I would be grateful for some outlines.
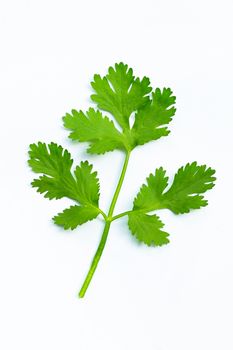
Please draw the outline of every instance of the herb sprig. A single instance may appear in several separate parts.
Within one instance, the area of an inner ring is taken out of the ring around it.
[[[214,186],[215,176],[215,171],[205,165],[199,165],[195,162],[189,163],[178,169],[169,187],[165,169],[161,167],[150,174],[135,198],[131,210],[115,215],[114,210],[124,179],[131,153],[136,147],[169,134],[168,125],[171,121],[176,111],[174,106],[176,99],[170,88],[156,89],[152,91],[149,80],[146,76],[141,80],[133,76],[133,70],[123,63],[119,63],[109,68],[106,76],[95,75],[91,84],[95,93],[90,97],[97,105],[98,109],[91,108],[86,112],[73,110],[63,117],[64,127],[70,131],[69,137],[80,142],[87,142],[89,146],[87,152],[91,154],[101,154],[118,149],[125,155],[125,160],[107,215],[99,206],[100,189],[98,177],[88,160],[73,168],[73,161],[69,152],[55,143],[46,144],[39,142],[30,146],[28,163],[34,172],[42,175],[31,183],[46,199],[58,199],[66,197],[72,200],[74,204],[53,218],[54,223],[66,229],[73,229],[102,214],[105,223],[103,234],[87,275],[79,293],[80,298],[84,296],[103,252],[112,222],[127,215],[129,229],[136,239],[149,246],[161,246],[169,242],[169,234],[163,230],[164,225],[154,210],[168,209],[177,214],[189,213],[193,209],[198,209],[209,204],[202,194]],[[113,116],[112,121],[100,111],[108,111]],[[133,112],[135,117],[132,127],[130,122]]]

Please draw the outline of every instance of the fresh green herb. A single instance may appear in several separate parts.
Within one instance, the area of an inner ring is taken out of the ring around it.
[[[95,271],[105,246],[111,223],[115,220],[127,215],[129,229],[138,240],[149,246],[160,246],[169,243],[168,233],[163,230],[164,225],[158,216],[150,213],[162,209],[168,209],[177,214],[189,213],[191,209],[198,209],[207,205],[207,201],[202,194],[214,186],[214,170],[203,165],[199,166],[196,162],[189,163],[178,170],[169,186],[165,170],[161,167],[147,177],[147,183],[143,185],[134,200],[132,209],[114,216],[114,209],[123,183],[131,152],[136,147],[169,134],[168,125],[175,113],[175,99],[170,88],[156,89],[152,92],[149,79],[145,77],[141,80],[134,77],[132,69],[125,64],[121,63],[109,68],[107,76],[95,75],[91,85],[95,92],[91,97],[99,109],[109,112],[112,116],[113,120],[103,115],[101,111],[90,108],[87,112],[72,110],[71,114],[67,113],[63,119],[65,128],[71,131],[69,137],[80,142],[88,142],[89,146],[87,151],[92,154],[100,154],[117,149],[121,150],[125,155],[125,159],[120,177],[107,214],[99,208],[99,182],[96,172],[93,172],[92,167],[87,161],[81,163],[72,170],[73,161],[69,152],[53,142],[48,145],[41,143],[30,145],[29,158],[28,163],[35,173],[44,174],[32,182],[32,186],[36,188],[39,193],[50,199],[59,199],[65,196],[76,203],[53,218],[54,222],[66,229],[74,229],[78,226],[101,215],[105,222],[102,237],[86,278],[79,293],[80,298],[84,296]],[[131,128],[130,120],[135,112],[135,119]]]

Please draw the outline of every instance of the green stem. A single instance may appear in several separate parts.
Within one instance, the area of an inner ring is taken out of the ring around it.
[[[125,160],[119,180],[109,208],[108,217],[102,213],[104,217],[105,221],[105,225],[101,239],[95,255],[92,261],[90,268],[82,286],[79,293],[79,297],[82,298],[84,297],[87,289],[90,283],[98,264],[105,246],[107,239],[111,223],[114,219],[112,217],[117,200],[122,186],[126,172],[129,160],[130,154],[130,152],[127,152]]]
[[[114,216],[113,216],[111,221],[114,221],[131,213],[132,212],[134,211],[132,210],[128,210],[130,211],[126,211]]]
[[[148,208],[138,209],[134,209],[127,211],[123,212],[112,217],[111,221],[114,221],[122,217],[129,215],[131,213],[146,213],[144,214],[152,212],[156,210],[166,209],[164,208],[166,207],[158,206],[158,207]]]
[[[84,297],[87,289],[90,283],[96,269],[106,243],[107,238],[109,231],[111,223],[109,220],[108,222],[106,222],[102,236],[97,250],[92,262],[91,266],[83,284],[81,288],[79,293],[79,297],[82,298]]]
[[[121,175],[118,182],[113,198],[110,206],[108,214],[108,218],[112,221],[112,216],[117,200],[123,183],[127,168],[129,160],[130,154],[130,152],[127,152],[124,164],[122,170]]]
[[[97,208],[99,212],[103,217],[106,222],[107,219],[107,215],[99,208]]]

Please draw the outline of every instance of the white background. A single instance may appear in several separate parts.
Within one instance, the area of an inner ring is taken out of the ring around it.
[[[233,76],[232,23],[233,6],[231,0],[121,1],[58,1],[9,1],[1,1],[0,16],[1,53],[0,58],[0,144],[1,189],[0,284],[0,348],[4,350],[90,350],[94,349],[107,350],[232,350],[233,293],[232,274],[233,263],[232,178],[232,80]],[[76,146],[67,139],[68,133],[62,127],[61,117],[73,108],[85,110],[90,104],[90,82],[94,73],[105,74],[108,66],[123,61],[133,67],[136,75],[149,76],[153,87],[171,86],[177,97],[177,113],[172,123],[170,136],[144,146],[134,151],[115,213],[129,209],[136,193],[148,174],[161,165],[165,167],[171,177],[179,166],[193,160],[217,168],[217,186],[207,194],[210,206],[186,215],[177,216],[165,211],[161,215],[167,231],[171,233],[171,244],[161,248],[150,248],[139,245],[128,231],[125,218],[112,225],[106,248],[85,299],[78,299],[77,294],[99,241],[103,224],[101,220],[93,221],[72,232],[66,232],[52,224],[51,217],[70,204],[68,200],[48,201],[29,187],[33,176],[26,164],[28,145],[39,140],[47,142],[54,141],[68,148],[77,162],[86,158],[90,160],[99,174],[101,186],[101,207],[107,211],[123,160],[123,155],[117,151],[101,156],[88,156],[85,152],[86,145]]]

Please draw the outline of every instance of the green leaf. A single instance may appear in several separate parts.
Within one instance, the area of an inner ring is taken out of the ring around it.
[[[178,171],[175,176],[172,184],[169,190],[165,193],[164,198],[165,203],[167,208],[177,214],[182,213],[188,213],[192,209],[199,209],[199,208],[207,205],[208,201],[204,199],[204,196],[200,195],[213,187],[216,179],[213,175],[215,174],[215,170],[209,168],[205,165],[198,166],[196,162],[190,164],[188,163],[185,167],[181,167]]]
[[[76,192],[76,183],[71,173],[71,167],[73,163],[69,152],[61,147],[54,143],[50,143],[48,146],[44,143],[39,142],[38,144],[31,144],[29,154],[30,158],[28,162],[30,166],[35,173],[40,173],[45,174],[32,182],[32,186],[37,188],[39,193],[45,193],[45,197],[51,199],[59,199],[63,197],[67,197],[77,201]]]
[[[172,94],[171,88],[165,88],[161,91],[158,87],[153,94],[152,92],[152,99],[151,103],[147,105],[136,113],[135,120],[132,130],[133,135],[134,139],[135,145],[142,145],[152,140],[156,140],[163,136],[167,136],[170,132],[165,125],[169,123],[174,115],[176,110],[173,105],[174,105],[176,98]]]
[[[80,206],[74,205],[76,206],[71,206],[70,208],[66,209],[61,213],[54,217],[53,219],[55,223],[56,224],[63,227],[65,230],[68,229],[75,229],[78,225],[82,225],[84,223],[97,217],[99,213],[98,209],[88,206]]]
[[[106,116],[104,117],[100,111],[97,111],[91,108],[86,112],[86,115],[81,111],[72,110],[72,114],[67,114],[63,119],[65,128],[72,130],[69,136],[72,140],[77,140],[81,142],[89,142],[90,146],[87,152],[94,154],[100,154],[117,149],[128,149],[128,143],[126,137],[117,130],[113,122],[109,120]]]
[[[29,154],[30,158],[28,162],[34,172],[45,174],[32,182],[32,186],[36,188],[38,192],[42,194],[45,193],[45,197],[51,199],[59,199],[63,197],[67,197],[82,204],[90,204],[98,207],[99,193],[99,183],[96,172],[92,172],[92,166],[87,162],[81,162],[80,166],[77,166],[73,176],[71,169],[73,162],[69,152],[61,147],[54,143],[49,144],[48,146],[44,143],[38,142],[40,143],[30,145],[30,149]]]
[[[199,209],[199,208],[207,205],[208,203],[201,194],[212,188],[216,179],[214,176],[215,170],[208,168],[204,165],[198,166],[196,162],[190,164],[188,163],[185,167],[181,167],[176,174],[173,182],[170,188],[166,191],[168,183],[168,177],[165,176],[165,170],[162,168],[156,169],[155,175],[150,174],[150,175],[147,179],[147,184],[142,185],[140,191],[134,201],[134,210],[139,210],[145,212],[150,212],[159,209],[169,209],[177,214],[182,213],[187,213],[192,209]]]
[[[132,233],[139,241],[144,243],[150,246],[160,246],[169,243],[169,239],[167,237],[170,235],[160,229],[165,225],[161,221],[157,215],[148,215],[143,213],[131,212],[128,216],[128,224],[130,229]]]
[[[103,110],[110,112],[115,118],[119,124],[124,129],[129,129],[129,118],[132,113],[142,107],[149,102],[149,97],[147,96],[151,91],[150,83],[149,79],[145,77],[140,81],[140,79],[133,76],[133,70],[121,62],[114,67],[110,67],[107,75],[102,78],[98,75],[94,75],[94,80],[91,84],[96,93],[91,96],[92,100],[97,103],[98,107]]]
[[[99,181],[97,177],[97,172],[92,172],[92,170],[93,166],[86,161],[80,163],[80,166],[77,166],[74,173],[77,181],[76,189],[77,197],[79,198],[79,202],[83,204],[90,203],[94,205],[94,206],[98,206],[99,198]]]
[[[72,184],[72,179],[67,181],[63,181],[63,179],[57,179],[49,177],[45,175],[44,176],[40,176],[38,179],[34,179],[31,184],[33,188],[37,188],[37,192],[44,194],[44,197],[50,199],[60,199],[64,197],[65,197],[69,198],[73,200],[78,200],[75,196],[74,189],[74,184]],[[69,181],[69,186],[68,184]]]
[[[44,143],[38,142],[38,144],[31,144],[30,147],[29,154],[30,158],[28,162],[30,166],[35,173],[43,173],[50,176],[55,177],[65,174],[70,172],[71,167],[73,163],[70,154],[67,150],[63,150],[62,146],[58,146],[57,144],[52,142],[48,146]]]
[[[165,176],[166,174],[165,170],[161,167],[157,169],[156,168],[155,175],[152,174],[151,173],[147,179],[147,185],[143,184],[139,192],[134,201],[134,204],[133,209],[136,210],[141,209],[139,210],[144,210],[147,212],[158,209],[162,209],[163,197],[163,193],[168,184],[168,177]]]

